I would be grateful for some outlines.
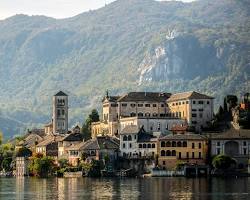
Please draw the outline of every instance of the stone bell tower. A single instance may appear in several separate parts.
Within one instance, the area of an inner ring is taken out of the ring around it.
[[[58,93],[53,96],[53,131],[54,135],[55,133],[64,134],[68,132],[68,95],[61,91],[58,92]]]

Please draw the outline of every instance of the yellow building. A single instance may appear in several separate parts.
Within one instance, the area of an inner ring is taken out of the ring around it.
[[[208,151],[208,146],[207,148],[208,143],[206,137],[198,134],[194,134],[188,133],[186,134],[173,134],[169,135],[159,138],[158,143],[158,156],[159,154],[158,162],[159,166],[164,169],[171,169],[175,168],[177,163],[180,162],[191,164],[205,165]]]
[[[186,92],[174,94],[167,100],[168,106],[172,115],[179,118],[186,119],[188,124],[190,127],[194,127],[196,131],[200,131],[203,128],[207,127],[212,119],[213,119],[213,99],[215,98],[193,91],[189,91],[191,92]]]

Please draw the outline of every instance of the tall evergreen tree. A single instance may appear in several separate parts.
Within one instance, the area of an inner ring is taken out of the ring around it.
[[[81,131],[85,140],[87,140],[91,138],[91,123],[94,122],[98,122],[99,120],[99,114],[97,110],[95,109],[93,109],[89,115],[88,117],[83,124],[82,129]]]

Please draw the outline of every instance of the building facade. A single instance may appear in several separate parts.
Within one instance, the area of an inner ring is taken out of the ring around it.
[[[247,168],[248,166],[248,162],[250,154],[250,130],[246,129],[241,129],[237,130],[233,128],[230,129],[225,132],[221,133],[210,133],[211,147],[211,155],[214,156],[222,154],[227,155],[233,158],[237,161],[237,166],[240,168]]]
[[[169,113],[169,109],[166,100],[172,95],[168,93],[144,92],[131,92],[121,96],[110,96],[107,94],[103,99],[102,104],[102,119],[100,122],[96,122],[92,124],[92,138],[99,134],[114,135],[118,136],[122,129],[120,123],[122,119],[133,117],[150,118],[159,118],[170,117]]]
[[[125,158],[153,158],[157,153],[157,136],[152,134],[147,133],[143,128],[139,128],[135,125],[128,125],[121,131],[120,138],[120,156],[124,157]]]
[[[53,131],[54,135],[55,133],[64,134],[68,132],[68,95],[61,91],[54,95],[53,98]]]
[[[212,97],[193,91],[189,92],[187,92],[175,94],[171,95],[171,96],[167,101],[170,111],[172,115],[179,118],[186,119],[189,126],[189,127],[193,127],[196,131],[201,131],[202,128],[204,128],[208,127],[210,123],[213,118],[213,97]]]
[[[28,176],[29,174],[28,167],[29,161],[28,157],[16,157],[16,176]]]
[[[174,169],[177,165],[179,162],[189,164],[205,165],[206,163],[207,156],[208,152],[208,141],[206,137],[201,135],[195,134],[188,133],[184,134],[172,134],[159,138],[158,143],[158,165],[163,169]]]
[[[120,125],[120,130],[123,130],[126,126],[131,125],[135,125],[139,128],[143,127],[145,131],[150,133],[157,132],[165,132],[171,130],[173,127],[178,126],[185,126],[187,123],[185,119],[181,119],[173,117],[141,117],[135,116],[137,117],[133,117],[121,118],[120,120],[119,127]]]

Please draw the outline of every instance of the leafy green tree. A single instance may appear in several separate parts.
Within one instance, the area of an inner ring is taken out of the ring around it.
[[[39,154],[37,154],[32,157],[31,157],[29,166],[29,170],[31,173],[32,174],[36,176],[45,177],[52,174],[54,169],[55,169],[54,162],[54,161],[51,157],[47,156],[42,156]]]
[[[67,159],[63,158],[58,160],[59,166],[61,168],[66,168],[69,164]]]
[[[94,160],[92,160],[91,163],[91,167],[88,173],[88,176],[93,177],[100,177],[101,175],[101,170],[103,169],[103,165],[102,161]]]
[[[90,121],[93,122],[98,122],[99,120],[99,114],[97,110],[95,109],[94,108],[89,116]]]
[[[2,167],[1,165],[2,169],[4,169],[6,171],[10,171],[12,168],[11,164],[12,162],[12,157],[5,157],[2,162]]]
[[[226,98],[224,98],[224,112],[228,112],[228,109],[227,102]]]
[[[0,130],[0,146],[2,144],[3,140],[3,134]]]
[[[82,129],[81,131],[83,135],[85,140],[87,140],[91,138],[91,123],[94,122],[98,122],[99,120],[99,115],[97,110],[95,109],[93,109],[89,115],[88,117],[83,124]]]
[[[32,152],[27,148],[25,147],[23,147],[17,151],[16,156],[19,157],[28,157],[32,156]]]
[[[14,152],[14,148],[12,144],[10,143],[5,143],[7,144],[2,144],[0,148],[0,170],[3,169],[7,171],[8,171],[12,168],[11,164],[13,160]]]
[[[237,163],[236,162],[236,161],[229,156],[225,155],[218,155],[214,157],[212,161],[212,164],[214,168],[224,170],[228,169]]]

